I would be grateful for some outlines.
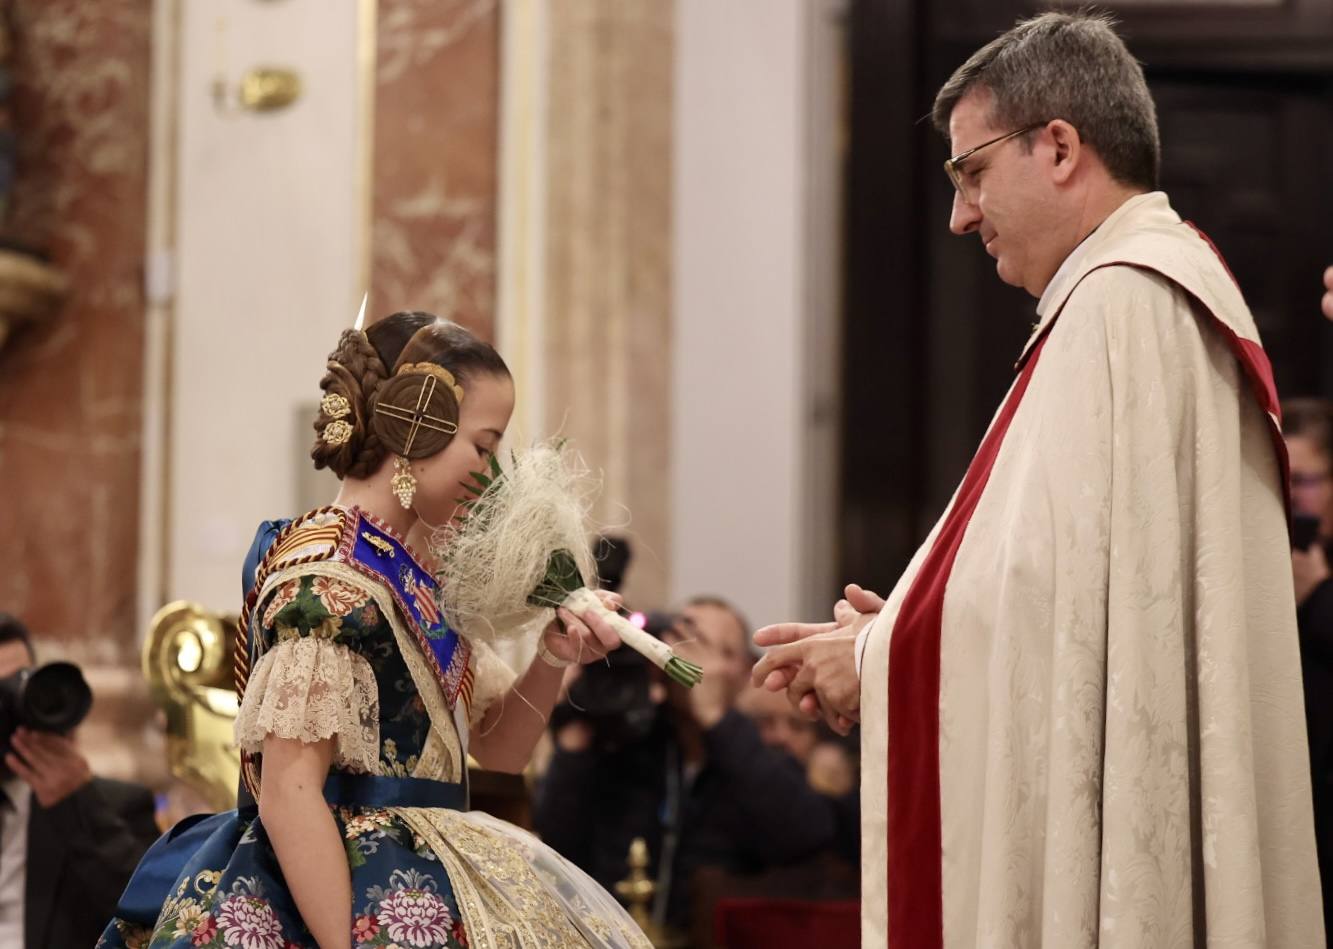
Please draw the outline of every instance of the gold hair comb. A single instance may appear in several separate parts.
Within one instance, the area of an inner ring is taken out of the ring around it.
[[[399,368],[395,374],[427,374],[433,376],[450,387],[460,405],[464,397],[464,389],[458,385],[454,376],[450,371],[437,364],[429,362],[407,363]]]

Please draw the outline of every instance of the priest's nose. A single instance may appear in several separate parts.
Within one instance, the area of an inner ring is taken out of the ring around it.
[[[983,216],[978,207],[963,199],[962,194],[955,190],[951,211],[949,226],[952,233],[960,236],[977,230]]]

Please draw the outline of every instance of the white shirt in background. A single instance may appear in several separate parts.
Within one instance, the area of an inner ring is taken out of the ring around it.
[[[0,947],[20,947],[24,945],[24,920],[29,820],[31,808],[31,788],[19,778],[11,778],[0,783],[0,791],[5,796],[0,801]]]

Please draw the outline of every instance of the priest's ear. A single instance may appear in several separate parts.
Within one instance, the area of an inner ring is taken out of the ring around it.
[[[1047,124],[1045,131],[1050,135],[1054,146],[1053,179],[1057,185],[1063,185],[1068,183],[1077,170],[1081,162],[1085,160],[1084,145],[1076,128],[1064,119],[1056,119]]]

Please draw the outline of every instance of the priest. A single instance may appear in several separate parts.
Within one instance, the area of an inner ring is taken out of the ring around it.
[[[1021,353],[1012,384],[952,501],[886,601],[852,586],[830,624],[769,626],[755,637],[769,649],[754,678],[844,731],[859,720],[862,746],[863,942],[876,948],[1324,946],[1287,528],[1285,456],[1272,373],[1244,298],[1215,247],[1157,191],[1159,144],[1155,110],[1140,67],[1104,17],[1053,12],[1021,23],[974,54],[938,92],[933,117],[953,152],[945,167],[955,189],[950,229],[981,239],[1001,279],[1037,297],[1037,324]]]

